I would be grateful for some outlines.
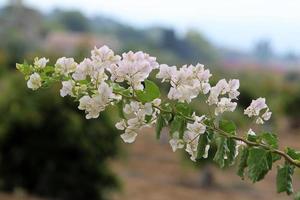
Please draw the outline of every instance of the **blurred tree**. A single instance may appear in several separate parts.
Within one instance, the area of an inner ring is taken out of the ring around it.
[[[81,12],[77,11],[58,11],[55,13],[57,16],[57,20],[63,25],[66,30],[76,32],[85,32],[89,31],[89,21]]]
[[[22,78],[15,75],[8,74],[0,80],[2,94],[0,100],[0,111],[6,115],[0,115],[0,186],[2,190],[11,191],[19,187],[26,189],[28,192],[45,197],[67,200],[80,200],[84,199],[95,200],[105,199],[107,196],[107,191],[116,189],[118,185],[116,178],[109,169],[107,163],[107,159],[116,155],[118,147],[117,142],[118,135],[114,132],[114,128],[105,114],[101,114],[100,119],[94,120],[84,120],[84,114],[76,109],[77,104],[71,101],[67,98],[62,98],[57,95],[57,88],[52,88],[35,93],[25,88],[25,84],[19,84]]]

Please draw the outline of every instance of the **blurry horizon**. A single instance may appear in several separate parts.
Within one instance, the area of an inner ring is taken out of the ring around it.
[[[37,9],[45,13],[48,13],[55,9],[79,10],[89,17],[100,16],[104,16],[125,24],[139,28],[146,28],[154,26],[161,26],[175,29],[178,34],[182,34],[190,29],[194,29],[200,32],[213,43],[216,47],[228,48],[241,51],[251,51],[257,42],[261,40],[269,41],[275,53],[282,54],[293,53],[300,54],[300,39],[299,35],[300,31],[300,13],[297,11],[300,6],[300,2],[288,0],[288,1],[263,1],[254,0],[250,2],[239,1],[235,0],[230,3],[216,0],[208,1],[197,1],[193,0],[181,1],[160,1],[156,0],[148,1],[142,1],[134,0],[126,1],[114,0],[110,1],[96,0],[85,1],[75,0],[69,0],[61,1],[57,0],[45,1],[41,3],[36,0],[23,0],[24,4]],[[9,0],[0,0],[0,6],[8,5]]]

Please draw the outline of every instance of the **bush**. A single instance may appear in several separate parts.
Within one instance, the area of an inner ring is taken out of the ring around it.
[[[100,120],[84,120],[84,113],[75,110],[76,104],[68,99],[63,99],[58,96],[57,88],[47,89],[38,93],[35,93],[26,89],[22,78],[14,75],[10,75],[3,79],[0,84],[2,92],[0,100],[0,110],[2,114],[0,116],[0,166],[1,188],[6,191],[11,191],[18,187],[24,188],[31,193],[46,197],[68,200],[87,199],[92,200],[105,199],[107,190],[116,189],[118,184],[115,177],[108,168],[106,161],[117,153],[117,134],[115,134],[114,129],[109,123],[107,117],[103,113]]]

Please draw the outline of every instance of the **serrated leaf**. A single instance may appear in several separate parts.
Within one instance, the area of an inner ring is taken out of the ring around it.
[[[208,133],[203,133],[205,134],[201,134],[199,137],[197,149],[197,159],[198,159],[202,158],[205,153],[205,149],[206,145],[208,145],[209,144]]]
[[[219,124],[219,128],[224,131],[232,135],[235,135],[236,133],[236,126],[232,121],[224,120],[220,120]]]
[[[138,90],[136,91],[136,95],[137,99],[143,103],[150,102],[159,97],[160,96],[160,92],[159,88],[154,82],[147,80],[145,80],[145,86],[144,90]]]
[[[244,179],[244,173],[245,169],[247,166],[248,152],[249,154],[248,149],[247,147],[243,147],[240,151],[239,155],[240,155],[239,161],[237,174],[243,179]]]
[[[226,142],[226,138],[225,138],[221,136],[220,136],[216,138],[217,150],[216,154],[215,155],[213,160],[222,168],[226,167],[225,166],[225,159],[226,153],[228,150],[228,148]]]
[[[254,182],[256,182],[264,178],[264,177],[272,167],[272,157],[271,152],[261,148],[250,148],[249,151],[248,160],[247,158],[248,174],[249,179],[253,181]]]
[[[278,147],[278,139],[276,135],[268,132],[263,132],[265,133],[261,133],[259,136],[260,139],[266,144],[267,144],[273,148],[277,149]]]
[[[276,181],[277,185],[277,191],[278,193],[285,192],[289,195],[293,193],[292,180],[292,176],[294,172],[294,167],[288,164],[283,165],[285,166],[278,166]]]
[[[162,115],[160,114],[159,113],[156,123],[156,138],[159,139],[160,139],[161,131],[165,124],[165,121]]]

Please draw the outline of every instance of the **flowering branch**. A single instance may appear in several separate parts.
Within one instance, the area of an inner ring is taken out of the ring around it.
[[[292,177],[295,167],[300,167],[300,152],[288,147],[284,151],[278,150],[278,139],[275,134],[267,132],[255,133],[251,128],[244,137],[237,136],[237,129],[234,123],[223,118],[222,113],[227,112],[234,112],[237,106],[237,101],[239,94],[239,80],[235,79],[227,81],[221,78],[215,86],[210,85],[209,80],[212,75],[202,64],[192,65],[179,67],[156,63],[156,58],[142,52],[133,52],[123,53],[121,57],[106,46],[92,50],[90,58],[86,58],[79,64],[75,62],[73,58],[59,58],[54,66],[46,65],[50,61],[45,58],[36,58],[33,65],[25,64],[17,64],[17,69],[24,74],[29,88],[36,90],[41,87],[46,87],[56,82],[62,82],[62,87],[59,94],[63,97],[69,95],[79,102],[78,108],[85,111],[87,119],[95,118],[110,105],[118,106],[121,119],[116,125],[117,129],[124,131],[121,137],[126,143],[133,143],[143,127],[155,127],[156,137],[160,138],[163,127],[170,127],[170,144],[173,151],[184,148],[193,162],[201,158],[206,158],[210,155],[214,156],[214,161],[222,168],[238,163],[238,175],[242,178],[246,176],[254,182],[262,180],[272,167],[273,163],[283,158],[286,163],[278,166],[277,181],[277,192],[293,193],[292,182]],[[264,97],[252,101],[248,108],[244,109],[244,114],[254,119],[256,124],[263,124],[271,118],[271,113]],[[210,114],[198,116],[189,105],[200,94],[204,95]],[[159,87],[153,82],[147,79],[151,72],[159,70],[155,77],[170,84],[166,102],[161,100]],[[209,150],[212,144],[217,146],[216,154]]]

